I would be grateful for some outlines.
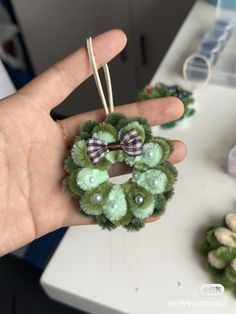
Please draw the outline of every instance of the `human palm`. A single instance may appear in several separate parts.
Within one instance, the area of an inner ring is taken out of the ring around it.
[[[63,162],[67,153],[67,144],[59,124],[53,121],[49,112],[64,99],[83,81],[91,74],[87,56],[85,48],[81,48],[73,54],[60,62],[42,74],[16,93],[0,102],[0,198],[1,202],[0,213],[0,255],[5,254],[47,233],[63,226],[95,223],[93,219],[80,215],[71,197],[63,192],[61,183],[65,175],[63,168]],[[127,115],[141,115],[149,120],[152,125],[176,119],[182,115],[183,107],[180,101],[174,98],[167,98],[162,100],[151,100],[117,107],[117,111],[121,111]],[[126,42],[125,36],[121,31],[113,30],[94,38],[94,49],[97,63],[99,66],[106,63],[122,50]],[[88,119],[102,121],[105,117],[103,110],[97,110],[72,117],[61,121],[66,136],[70,142],[78,132],[80,123]],[[170,162],[177,162],[183,159],[185,154],[185,147],[180,141],[174,141],[174,152],[170,157]]]

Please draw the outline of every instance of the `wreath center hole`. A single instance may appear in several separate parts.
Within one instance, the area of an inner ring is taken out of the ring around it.
[[[110,179],[109,179],[111,183],[118,184],[116,183],[122,184],[128,181],[132,176],[132,174],[133,168],[130,167],[123,162],[117,162],[114,164],[112,164],[108,170],[108,172]],[[122,176],[122,178],[119,178],[118,180],[117,176]]]

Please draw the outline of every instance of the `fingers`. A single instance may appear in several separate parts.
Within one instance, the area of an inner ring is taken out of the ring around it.
[[[183,115],[184,107],[182,103],[178,98],[172,97],[164,97],[166,98],[148,100],[125,105],[115,107],[115,111],[123,113],[127,116],[140,116],[147,119],[151,125],[155,125],[165,123],[179,118]],[[62,120],[68,139],[72,141],[75,136],[78,135],[80,126],[83,122],[87,120],[102,121],[105,119],[105,115],[104,108],[100,110],[96,110],[78,115]]]
[[[173,142],[172,140],[173,147],[173,151],[169,158],[168,159],[169,162],[174,163],[178,163],[180,162],[186,157],[187,151],[186,145],[182,142],[178,140],[174,140]]]
[[[33,80],[19,91],[19,93],[30,98],[35,103],[44,107],[49,111],[60,103],[81,83],[91,75],[91,71],[86,48],[82,47],[66,58],[60,61],[42,74]],[[98,67],[100,67],[104,64],[109,62],[113,58],[123,49],[126,44],[126,36],[121,30],[112,30],[98,36],[93,39],[93,45],[96,62]]]

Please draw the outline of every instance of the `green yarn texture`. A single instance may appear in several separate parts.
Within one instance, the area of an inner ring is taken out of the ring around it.
[[[189,91],[184,89],[180,86],[178,85],[174,85],[170,86],[162,83],[157,83],[156,85],[152,86],[149,85],[144,87],[138,94],[138,100],[144,100],[153,99],[172,96],[175,97],[179,98],[182,102],[184,106],[184,113],[182,117],[177,120],[166,123],[161,125],[161,127],[166,129],[175,127],[177,125],[184,119],[188,118],[194,115],[196,110],[195,109],[193,105],[194,104],[194,100],[192,92]]]
[[[122,113],[111,113],[106,118],[104,122],[100,123],[93,121],[87,121],[81,126],[79,135],[75,137],[74,143],[70,152],[64,163],[64,168],[67,173],[66,177],[63,181],[63,189],[76,199],[81,214],[94,217],[99,225],[104,229],[111,230],[121,226],[130,231],[137,231],[144,227],[146,218],[153,216],[159,216],[164,214],[168,200],[173,196],[173,187],[177,177],[177,171],[175,167],[167,161],[173,149],[171,142],[167,139],[160,137],[153,136],[151,128],[147,121],[141,117],[126,118]],[[142,154],[134,157],[121,150],[107,152],[103,160],[97,164],[93,164],[87,154],[86,140],[90,138],[96,138],[107,143],[111,143],[119,141],[123,134],[134,129],[135,129],[142,140]],[[118,162],[123,162],[132,168],[132,176],[128,181],[122,184],[115,184],[110,181],[108,171],[110,166]]]
[[[236,292],[236,213],[228,213],[224,218],[223,222],[219,225],[209,227],[205,235],[205,240],[201,244],[200,248],[202,253],[206,256],[207,260],[206,268],[214,278],[217,282],[222,284],[226,290],[231,290]]]

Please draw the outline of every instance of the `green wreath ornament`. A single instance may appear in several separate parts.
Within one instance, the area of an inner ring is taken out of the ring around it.
[[[64,190],[71,194],[78,206],[80,213],[86,216],[92,216],[103,229],[111,230],[121,226],[130,231],[137,231],[144,227],[146,218],[153,216],[161,216],[165,211],[167,202],[173,194],[173,188],[177,175],[176,168],[167,160],[173,149],[171,142],[165,138],[153,136],[151,128],[147,121],[141,117],[128,118],[124,115],[114,111],[112,91],[109,70],[106,63],[103,67],[108,93],[109,107],[104,95],[96,64],[92,46],[92,38],[87,38],[87,44],[88,56],[100,97],[106,114],[104,122],[86,121],[80,128],[79,135],[75,137],[73,145],[63,165],[67,175],[63,182]],[[122,162],[132,168],[132,176],[127,182],[120,184],[113,184],[109,177],[109,167],[118,162]]]
[[[147,121],[141,117],[129,118],[120,113],[110,113],[106,118],[104,122],[98,123],[94,121],[87,121],[81,126],[79,134],[75,139],[71,150],[65,161],[64,167],[67,175],[63,182],[64,189],[70,193],[75,199],[81,214],[88,216],[93,216],[101,227],[105,229],[112,230],[119,226],[123,226],[126,230],[138,230],[144,227],[145,223],[145,219],[151,216],[161,216],[165,211],[167,202],[173,194],[173,187],[177,177],[177,171],[175,167],[167,161],[173,149],[170,141],[164,138],[153,136],[151,128]],[[121,140],[122,135],[131,130],[135,130],[141,139],[141,153],[137,156],[132,156],[123,150],[119,149],[112,151],[108,151],[100,162],[94,164],[88,155],[87,143],[89,139],[96,139],[109,143],[116,143]],[[122,184],[115,184],[110,181],[108,171],[111,166],[118,162],[123,162],[132,168],[132,177],[126,182]]]

